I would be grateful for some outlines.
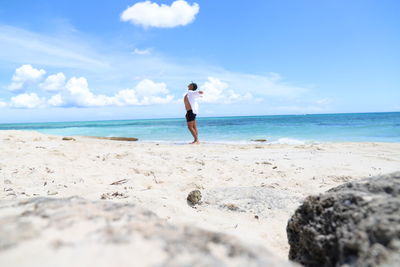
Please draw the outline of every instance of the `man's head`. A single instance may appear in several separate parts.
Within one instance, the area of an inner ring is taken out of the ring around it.
[[[198,87],[196,83],[192,82],[188,85],[188,89],[193,91],[197,90]]]

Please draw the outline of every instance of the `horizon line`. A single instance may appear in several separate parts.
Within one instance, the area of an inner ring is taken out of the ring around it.
[[[324,113],[315,113],[293,114],[277,114],[265,115],[267,114],[261,115],[243,115],[211,116],[205,116],[199,117],[199,119],[204,118],[221,118],[244,117],[256,117],[279,116],[295,116],[330,115],[334,115],[357,114],[363,114],[386,113],[400,113],[400,111],[378,111],[376,112],[346,112]],[[111,119],[103,120],[85,120],[63,121],[45,121],[39,122],[41,121],[31,122],[11,122],[3,123],[5,122],[0,122],[1,125],[8,124],[28,124],[51,123],[68,123],[85,122],[89,122],[112,121],[121,121],[144,120],[157,120],[180,119],[184,119],[184,117],[166,117],[164,118],[143,118],[127,119],[123,119],[109,120]]]

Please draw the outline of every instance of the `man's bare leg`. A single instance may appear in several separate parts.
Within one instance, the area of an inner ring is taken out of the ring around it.
[[[195,119],[194,122],[193,127],[196,134],[196,138],[194,142],[192,143],[195,144],[200,144],[199,140],[198,139],[198,131],[196,121]]]
[[[195,121],[189,121],[191,122],[187,122],[188,128],[192,135],[194,139],[194,141],[190,144],[197,144],[199,143],[197,133],[197,129],[195,127]]]

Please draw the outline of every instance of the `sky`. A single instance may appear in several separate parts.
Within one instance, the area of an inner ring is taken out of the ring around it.
[[[183,118],[185,113],[182,98],[190,81],[195,81],[204,92],[198,116],[229,116],[400,111],[400,2],[396,0],[258,0],[137,1],[127,0],[100,1],[87,0],[1,0],[0,5],[0,123],[62,121],[108,120],[153,118]]]

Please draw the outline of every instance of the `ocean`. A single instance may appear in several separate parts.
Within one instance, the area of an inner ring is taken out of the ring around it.
[[[400,112],[388,112],[386,113],[360,113],[336,114],[288,115],[257,116],[223,117],[201,117],[197,119],[200,140],[205,142],[226,143],[248,143],[255,139],[266,139],[268,142],[298,144],[320,142],[400,142]],[[186,122],[184,118],[173,118],[171,119],[145,119],[102,121],[69,122],[29,123],[7,124],[0,124],[0,130],[32,130],[47,134],[63,136],[80,136],[135,137],[144,142],[162,142],[183,143],[191,141],[192,137],[186,127]]]

